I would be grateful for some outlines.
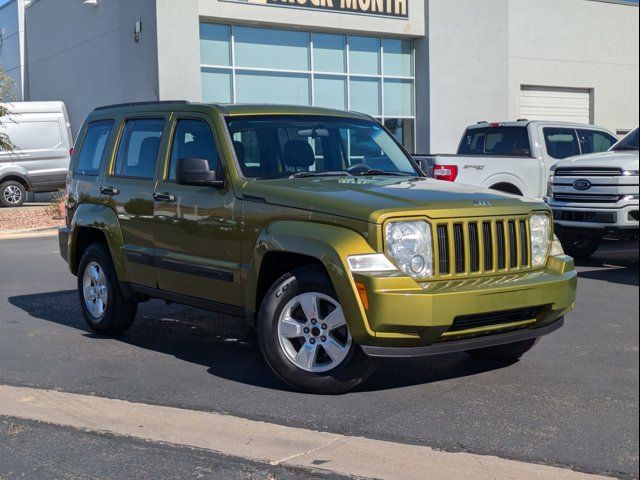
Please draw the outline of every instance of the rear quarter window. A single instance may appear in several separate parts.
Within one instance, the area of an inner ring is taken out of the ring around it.
[[[75,169],[75,173],[83,175],[98,175],[100,164],[102,160],[110,134],[113,128],[114,120],[105,120],[89,123],[80,151],[78,155]]]
[[[470,128],[465,132],[458,150],[458,154],[463,155],[488,156],[521,156],[526,157],[531,156],[531,150],[529,137],[527,127],[487,127],[485,128]]]

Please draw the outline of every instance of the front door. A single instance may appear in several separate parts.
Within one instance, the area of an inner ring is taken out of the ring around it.
[[[177,160],[183,158],[206,158],[212,170],[224,178],[225,174],[210,120],[206,117],[178,117],[174,120],[166,167],[156,187],[156,197],[154,213],[154,233],[157,256],[155,263],[157,268],[158,288],[165,291],[234,306],[242,306],[240,282],[241,270],[240,231],[241,225],[240,204],[236,199],[229,181],[220,189],[207,186],[177,185],[175,173]]]

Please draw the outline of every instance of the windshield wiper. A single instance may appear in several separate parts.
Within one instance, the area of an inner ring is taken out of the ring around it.
[[[353,176],[352,174],[346,171],[337,171],[315,172],[310,172],[299,172],[294,174],[289,177],[292,178],[308,178],[312,177],[333,176]]]
[[[406,173],[400,172],[396,172],[388,171],[380,169],[372,169],[365,170],[356,174],[359,176],[384,176],[382,175],[389,176],[412,176]]]

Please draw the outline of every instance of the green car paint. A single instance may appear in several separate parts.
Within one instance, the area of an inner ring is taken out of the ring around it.
[[[322,116],[370,122],[366,115],[315,108],[268,106],[163,103],[146,105],[130,105],[98,110],[90,114],[81,131],[68,180],[69,226],[60,231],[61,252],[75,275],[83,249],[91,242],[104,237],[109,247],[119,282],[132,288],[139,297],[155,296],[244,316],[253,323],[263,295],[280,274],[282,265],[295,265],[306,262],[322,265],[331,280],[356,343],[376,347],[416,347],[528,327],[543,327],[553,323],[574,307],[577,281],[572,258],[552,255],[540,268],[507,267],[498,270],[494,248],[494,269],[472,272],[467,261],[464,271],[453,273],[436,272],[432,279],[419,281],[398,271],[385,273],[351,273],[347,263],[348,256],[385,252],[384,227],[387,222],[402,219],[420,219],[449,228],[487,223],[496,229],[496,219],[524,223],[533,212],[551,214],[544,203],[491,191],[474,189],[416,176],[317,177],[256,180],[243,176],[227,125],[228,118],[267,116]],[[171,142],[177,119],[201,119],[210,127],[216,143],[225,181],[221,188],[179,185],[168,179]],[[126,119],[161,118],[165,121],[153,180],[112,176]],[[96,176],[77,173],[75,166],[89,123],[109,119],[115,122]],[[448,331],[457,317],[536,306],[535,318],[464,330]],[[155,194],[174,196],[176,201],[157,201]],[[365,286],[368,306],[358,292],[358,284]],[[464,251],[469,259],[469,244]]]

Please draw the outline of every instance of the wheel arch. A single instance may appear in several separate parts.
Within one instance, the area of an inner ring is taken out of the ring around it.
[[[527,187],[518,176],[507,174],[500,174],[489,177],[482,184],[483,187],[508,193],[510,193],[522,196],[528,196],[528,191]],[[502,187],[503,189],[496,187]]]

